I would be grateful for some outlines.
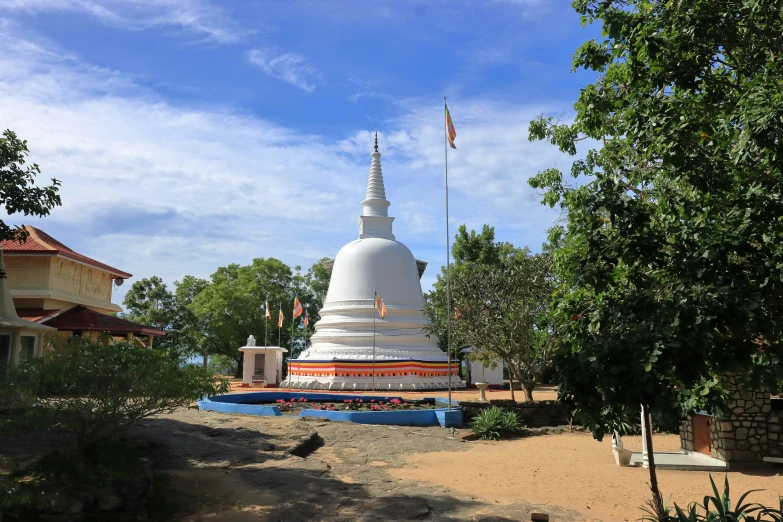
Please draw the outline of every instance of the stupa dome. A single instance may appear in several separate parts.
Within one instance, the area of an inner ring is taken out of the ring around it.
[[[424,300],[419,279],[424,263],[417,262],[410,250],[395,238],[392,232],[393,217],[388,216],[389,202],[386,195],[376,139],[365,197],[362,202],[363,212],[359,219],[359,238],[345,245],[339,252],[333,262],[329,287],[311,345],[300,357],[288,362],[288,378],[280,385],[296,388],[361,389],[411,389],[446,388],[449,382],[447,355],[437,347],[437,342],[424,334],[423,329],[427,320],[423,310]],[[375,292],[383,299],[387,309],[386,318],[380,318],[375,308]],[[455,364],[451,366],[453,376],[457,369]],[[458,382],[452,377],[454,386]]]

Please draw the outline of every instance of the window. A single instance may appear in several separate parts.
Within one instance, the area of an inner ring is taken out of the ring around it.
[[[6,334],[0,334],[0,367],[10,364],[11,344],[11,336]]]
[[[36,336],[22,335],[21,338],[21,345],[19,355],[19,360],[20,362],[32,359],[35,355],[36,341]]]

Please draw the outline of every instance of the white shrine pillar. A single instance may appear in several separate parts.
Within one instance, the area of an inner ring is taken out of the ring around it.
[[[641,419],[642,441],[642,464],[643,468],[649,468],[649,457],[647,449],[647,430],[646,428],[649,424],[650,428],[650,432],[652,433],[652,428],[651,415],[648,415],[645,419],[644,410],[642,407]]]

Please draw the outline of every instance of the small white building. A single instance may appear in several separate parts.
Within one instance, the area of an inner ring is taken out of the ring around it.
[[[245,346],[238,349],[243,353],[243,384],[250,386],[275,387],[279,385],[282,380],[282,372],[283,354],[288,352],[283,347],[273,346],[256,346],[255,337],[250,335]]]
[[[486,367],[481,361],[472,359],[468,356],[465,360],[466,378],[467,385],[474,385],[478,382],[486,382],[492,387],[504,387],[503,362],[499,360],[493,361]],[[470,354],[474,349],[469,347],[461,350],[462,353]]]

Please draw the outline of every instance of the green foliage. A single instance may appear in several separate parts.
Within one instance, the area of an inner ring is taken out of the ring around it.
[[[475,416],[471,424],[471,429],[479,438],[484,439],[497,440],[506,435],[512,434],[521,430],[518,416],[516,412],[504,410],[496,406],[491,407],[483,410]]]
[[[330,277],[321,260],[303,274],[298,266],[294,269],[274,258],[256,258],[249,266],[234,264],[218,268],[208,280],[187,276],[175,284],[175,292],[170,291],[160,278],[154,277],[134,283],[124,301],[128,319],[165,330],[168,334],[156,343],[156,347],[170,350],[175,356],[198,354],[218,355],[234,359],[232,375],[241,376],[242,356],[238,350],[252,333],[262,346],[265,328],[269,345],[281,345],[293,350],[287,355],[294,357],[303,350],[312,333],[328,289]],[[300,317],[294,332],[294,344],[291,338],[291,314],[294,297],[298,297],[309,315],[309,326],[305,328]],[[285,322],[282,328],[277,328],[278,308],[284,310]],[[270,305],[271,319],[266,323],[264,305],[267,300]],[[226,371],[225,359],[220,358],[221,371]]]
[[[19,413],[4,429],[33,429],[60,449],[71,447],[76,458],[87,456],[101,441],[114,440],[139,420],[152,415],[171,412],[205,396],[226,393],[229,388],[228,380],[216,378],[207,369],[189,365],[165,352],[143,348],[127,343],[107,344],[79,338],[58,342],[53,351],[12,368],[0,382],[0,409]]]
[[[460,258],[451,273],[451,305],[456,312],[451,318],[452,346],[473,346],[471,357],[480,360],[485,364],[499,360],[506,364],[510,379],[521,383],[527,400],[532,400],[532,392],[549,365],[557,336],[550,319],[550,306],[553,283],[551,275],[551,256],[547,254],[531,255],[527,249],[519,249],[507,244],[491,244],[495,234],[491,228],[485,226],[482,236],[468,235],[462,226],[454,246],[462,253],[472,252],[469,257]],[[430,335],[441,335],[445,325],[446,295],[444,278],[439,278],[432,292],[428,294],[425,310],[431,321],[424,329]],[[482,260],[495,259],[495,265],[481,264]],[[477,243],[469,249],[464,243]]]
[[[651,503],[642,509],[647,515],[640,520],[651,522],[738,522],[744,520],[762,522],[781,522],[783,518],[783,499],[781,499],[779,508],[766,507],[757,503],[745,503],[746,498],[753,493],[762,490],[752,490],[744,493],[732,508],[731,504],[728,477],[725,478],[723,493],[720,493],[713,479],[710,474],[710,480],[714,496],[705,496],[702,504],[692,503],[684,510],[675,503],[673,509],[668,505],[664,506],[662,512],[658,512]]]
[[[236,359],[222,354],[216,354],[209,357],[208,368],[211,373],[223,375],[235,375],[237,363]]]
[[[9,216],[21,212],[26,216],[47,216],[53,208],[62,204],[59,194],[60,181],[53,178],[51,185],[43,187],[34,186],[35,177],[40,173],[40,167],[36,164],[25,166],[26,158],[29,153],[26,140],[20,140],[12,130],[5,130],[0,137],[0,198]],[[9,240],[24,242],[27,238],[28,234],[22,226],[12,227],[0,219],[0,241]]]
[[[567,209],[567,228],[553,231],[555,269],[558,279],[555,317],[564,334],[564,348],[557,356],[561,398],[578,409],[578,418],[600,438],[611,427],[607,419],[614,409],[649,405],[651,411],[702,409],[719,414],[725,406],[726,393],[719,379],[727,372],[742,374],[747,384],[776,386],[783,354],[783,198],[783,155],[780,148],[783,126],[782,63],[776,50],[783,25],[780,2],[769,0],[714,2],[707,0],[684,2],[578,0],[573,4],[585,23],[599,22],[605,39],[585,43],[574,56],[574,66],[598,72],[597,81],[581,90],[573,124],[562,124],[543,116],[530,124],[530,139],[546,140],[574,156],[579,140],[601,145],[573,163],[570,174],[578,180],[571,186],[556,168],[539,173],[529,184],[545,191],[544,202]]]

